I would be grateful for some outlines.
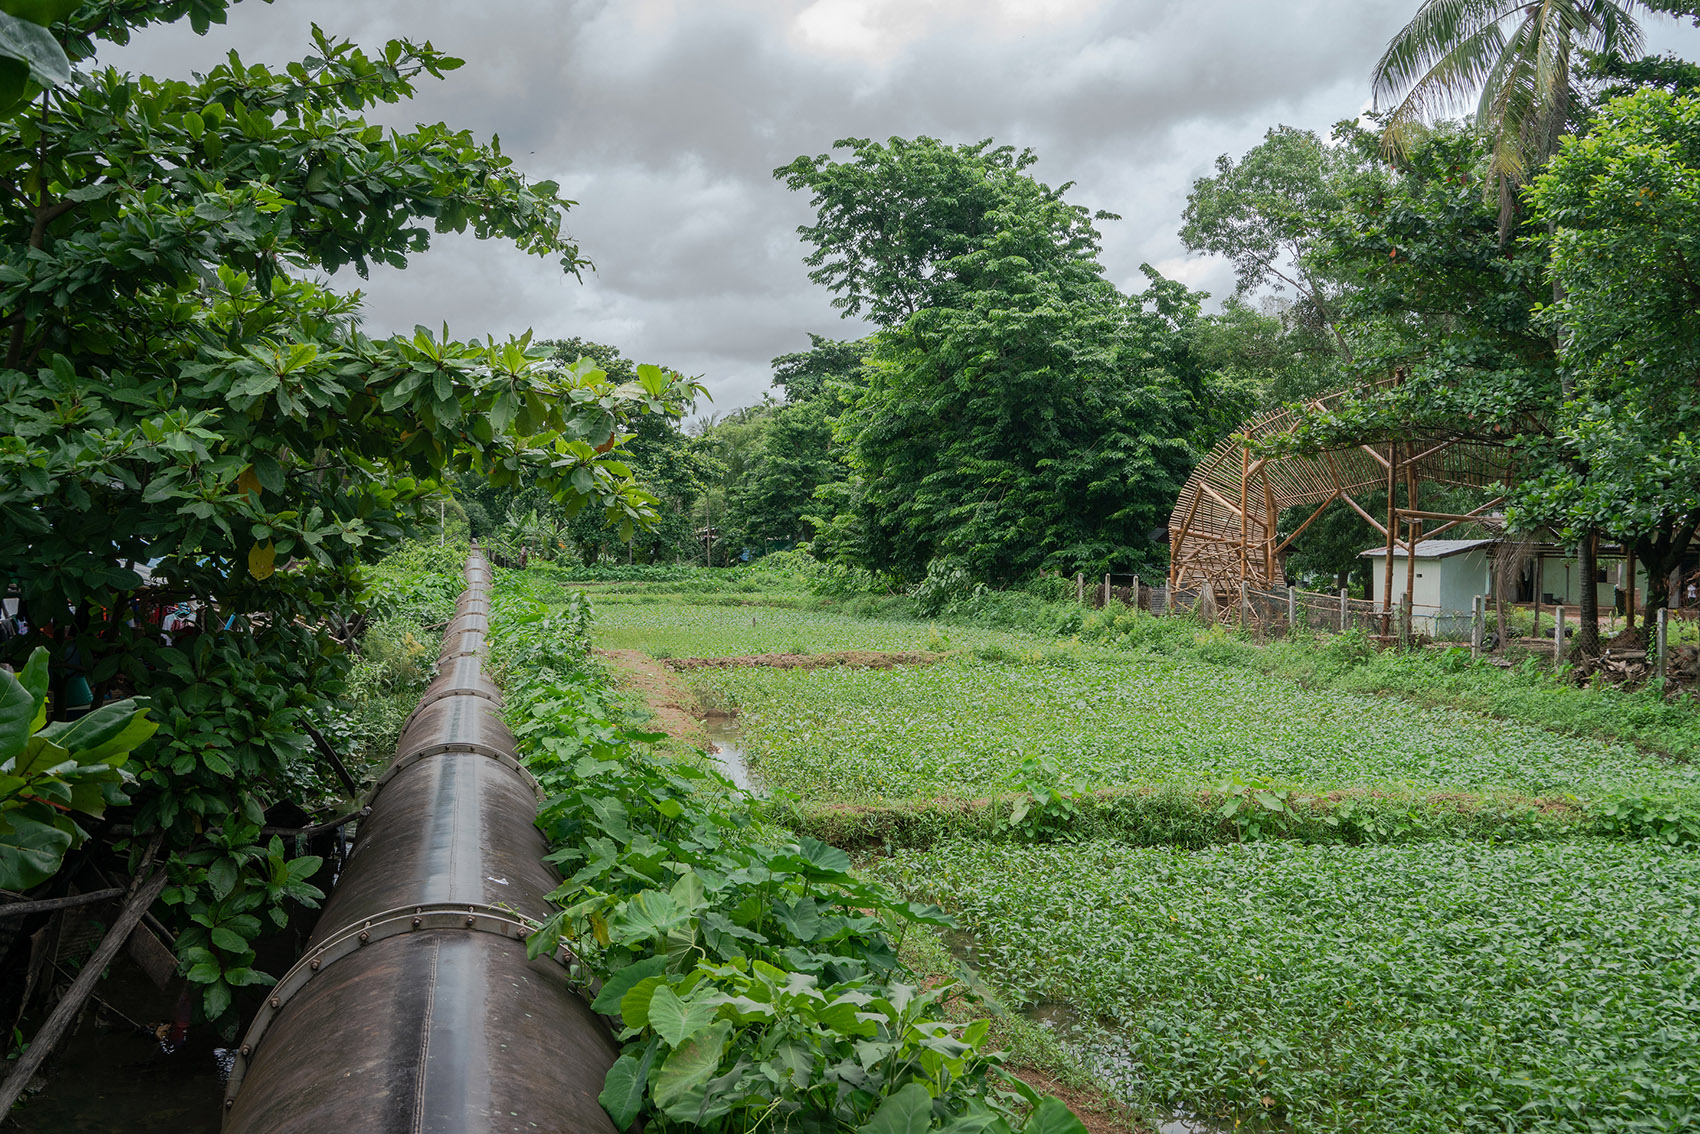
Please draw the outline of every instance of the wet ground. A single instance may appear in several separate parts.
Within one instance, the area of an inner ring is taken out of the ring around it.
[[[707,718],[701,727],[709,739],[708,752],[736,787],[755,795],[764,795],[765,791],[751,774],[742,745],[742,730],[736,717],[716,715]]]

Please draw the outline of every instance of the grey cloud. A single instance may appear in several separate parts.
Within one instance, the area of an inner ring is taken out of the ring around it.
[[[798,30],[807,0],[501,0],[282,0],[265,7],[251,1],[233,9],[230,26],[199,40],[182,27],[150,31],[108,59],[130,69],[177,73],[213,66],[232,45],[253,59],[278,62],[304,54],[310,21],[369,46],[398,35],[428,40],[468,61],[444,83],[423,82],[417,101],[373,116],[395,126],[438,120],[500,138],[525,171],[558,180],[578,202],[568,227],[598,268],[579,285],[547,263],[467,239],[440,240],[404,272],[379,269],[365,286],[367,328],[376,334],[447,321],[458,335],[536,331],[609,341],[634,357],[704,374],[720,412],[760,398],[772,356],[806,347],[808,331],[850,338],[866,328],[838,320],[827,293],[808,282],[794,228],[809,218],[805,200],[771,179],[771,170],[801,153],[824,153],[838,137],[930,134],[959,142],[989,137],[1037,151],[1046,182],[1077,181],[1072,198],[1125,217],[1105,225],[1105,268],[1124,287],[1141,287],[1140,262],[1165,263],[1193,285],[1221,295],[1233,286],[1226,266],[1187,259],[1175,234],[1188,187],[1222,152],[1241,153],[1278,121],[1321,130],[1363,107],[1370,65],[1417,0],[1089,0],[1051,6],[1079,17],[1027,23],[998,17],[999,5],[965,0],[830,0],[838,12],[865,7],[872,33],[896,32],[898,43],[865,56],[810,47]],[[1653,48],[1694,47],[1700,33],[1667,24],[1653,29]]]

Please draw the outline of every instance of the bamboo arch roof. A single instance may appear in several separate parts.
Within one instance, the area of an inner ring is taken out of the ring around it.
[[[1246,442],[1292,433],[1298,417],[1290,407],[1249,420],[1238,433],[1218,443],[1193,472],[1180,493],[1169,523],[1172,588],[1201,589],[1208,584],[1221,595],[1236,591],[1242,581],[1267,590],[1282,585],[1285,553],[1295,538],[1333,501],[1345,501],[1395,547],[1405,547],[1462,523],[1486,521],[1489,510],[1504,502],[1501,496],[1464,515],[1420,510],[1422,484],[1485,488],[1512,483],[1516,473],[1505,447],[1475,439],[1438,436],[1425,432],[1311,453],[1270,457],[1254,456]],[[1392,482],[1406,485],[1406,502],[1387,515],[1373,516],[1354,498],[1388,488]],[[1280,515],[1289,508],[1308,505],[1313,510],[1300,528],[1283,538],[1276,529]],[[1330,409],[1356,391],[1340,389],[1309,399],[1306,409]]]

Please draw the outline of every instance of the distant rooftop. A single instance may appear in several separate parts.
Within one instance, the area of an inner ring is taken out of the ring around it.
[[[1417,542],[1415,556],[1420,559],[1427,558],[1440,559],[1464,553],[1474,549],[1495,544],[1498,540],[1490,539],[1458,539],[1454,540],[1434,539]],[[1367,549],[1360,553],[1360,557],[1373,558],[1385,557],[1388,551],[1384,545]],[[1405,550],[1400,547],[1394,550],[1394,558],[1405,558]]]

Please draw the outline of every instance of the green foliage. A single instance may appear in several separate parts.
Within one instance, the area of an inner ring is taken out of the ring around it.
[[[1530,193],[1538,216],[1550,224],[1551,274],[1564,295],[1546,314],[1564,336],[1564,356],[1574,383],[1555,420],[1558,443],[1575,456],[1571,464],[1544,469],[1531,488],[1529,510],[1538,519],[1558,517],[1632,543],[1650,575],[1649,610],[1664,603],[1664,576],[1682,562],[1700,524],[1700,456],[1693,430],[1700,403],[1692,378],[1700,329],[1693,301],[1696,226],[1700,221],[1700,99],[1647,91],[1606,105],[1588,136],[1568,142]]]
[[[986,660],[965,655],[934,665],[883,670],[834,669],[814,671],[731,669],[698,672],[692,682],[739,708],[744,750],[764,782],[822,804],[901,802],[937,796],[960,798],[1001,792],[1026,758],[1042,758],[1082,780],[1109,785],[1180,785],[1205,790],[1232,779],[1302,793],[1370,789],[1411,797],[1450,792],[1491,797],[1598,798],[1627,789],[1687,799],[1700,790],[1700,771],[1625,746],[1560,736],[1540,727],[1372,695],[1376,682],[1346,679],[1372,668],[1343,669],[1339,687],[1300,688],[1288,677],[1261,673],[1259,648],[1230,639],[1216,647],[1237,663],[1223,666],[1204,646],[1173,653],[1103,653],[1048,647],[1030,639]],[[1464,681],[1467,675],[1446,675],[1430,664],[1435,681]],[[1504,675],[1467,674],[1479,688]]]
[[[1669,1131],[1684,1128],[1697,1105],[1700,1041],[1695,1015],[1672,1007],[1688,997],[1693,971],[1683,958],[1700,902],[1700,862],[1691,850],[1590,840],[1512,845],[1426,841],[1398,847],[1330,848],[1271,842],[1190,851],[1099,843],[1038,847],[959,840],[897,854],[886,876],[956,912],[976,935],[981,967],[1017,1000],[1060,999],[1112,1030],[1079,1036],[1088,1064],[1151,1113],[1182,1107],[1220,1129],[1329,1131],[1513,1129]]]
[[[494,603],[493,632],[509,698],[506,711],[528,764],[549,797],[538,818],[566,881],[554,897],[563,908],[531,938],[537,952],[564,938],[601,986],[593,1007],[620,1019],[623,1051],[607,1079],[600,1101],[621,1127],[641,1116],[656,1129],[749,1130],[771,1122],[825,1129],[921,1130],[949,1127],[1005,1132],[1017,1126],[1014,1090],[1034,1104],[1041,1100],[1013,1082],[999,1087],[998,1057],[979,1046],[989,1026],[944,1024],[938,1005],[949,989],[921,990],[906,982],[887,926],[949,923],[932,910],[855,879],[846,853],[811,839],[798,840],[768,826],[717,772],[644,746],[660,737],[618,727],[601,676],[587,663],[582,603],[558,613],[516,597],[504,580]],[[1023,1128],[1035,1131],[1061,1128],[1055,1108],[1038,1105]]]
[[[108,805],[128,803],[124,788],[134,780],[124,767],[133,751],[154,733],[158,724],[145,718],[150,706],[134,699],[108,703],[73,721],[48,722],[48,652],[38,647],[18,675],[0,670],[0,887],[15,891],[27,890],[55,874],[68,850],[80,845],[88,836],[73,817],[80,814],[100,818]]]
[[[1194,455],[1188,442],[1201,383],[1187,352],[1185,329],[1198,318],[1198,296],[1152,272],[1148,291],[1124,297],[1102,275],[1092,214],[1026,174],[1034,155],[984,143],[954,147],[920,138],[840,142],[848,158],[804,157],[775,172],[793,189],[809,191],[820,223],[802,228],[813,278],[838,294],[833,302],[851,316],[865,310],[884,328],[873,340],[866,381],[837,422],[854,475],[837,502],[840,514],[816,545],[844,561],[917,582],[937,556],[955,558],[979,581],[1008,582],[1045,565],[1128,567],[1161,559],[1148,534],[1165,516]]]
[[[85,68],[0,123],[0,176],[20,190],[0,200],[0,303],[11,324],[0,373],[0,577],[20,594],[32,634],[7,645],[12,663],[43,646],[50,705],[62,714],[71,682],[87,682],[97,704],[131,691],[145,695],[159,730],[137,751],[132,829],[166,833],[183,946],[210,950],[186,966],[208,1012],[222,1012],[252,971],[248,946],[262,918],[303,899],[300,861],[280,861],[256,841],[267,808],[285,800],[312,809],[340,795],[304,738],[307,724],[329,724],[350,667],[343,649],[363,588],[357,571],[435,521],[449,475],[508,484],[530,474],[569,511],[592,508],[628,530],[654,517],[654,502],[607,447],[641,414],[676,415],[698,386],[650,366],[617,383],[593,365],[555,366],[527,337],[467,344],[424,329],[376,342],[357,330],[358,300],[319,283],[342,267],[403,266],[440,232],[501,239],[576,273],[583,262],[561,229],[566,202],[553,183],[528,181],[497,146],[441,124],[391,132],[362,118],[367,107],[404,103],[419,82],[461,65],[430,45],[398,40],[367,52],[314,30],[307,58],[277,69],[230,60],[186,81],[131,75],[88,63],[96,40],[124,43],[134,29],[186,17],[197,31],[225,18],[225,0],[127,0],[54,10],[54,34]],[[165,640],[153,616],[187,602],[196,623]],[[195,945],[194,925],[217,935]]]
[[[1069,775],[1054,762],[1040,757],[1024,757],[1012,778],[1016,796],[1010,811],[1001,824],[1004,830],[1012,831],[1029,841],[1049,841],[1067,834],[1080,816],[1080,808],[1075,797],[1077,793]]]

